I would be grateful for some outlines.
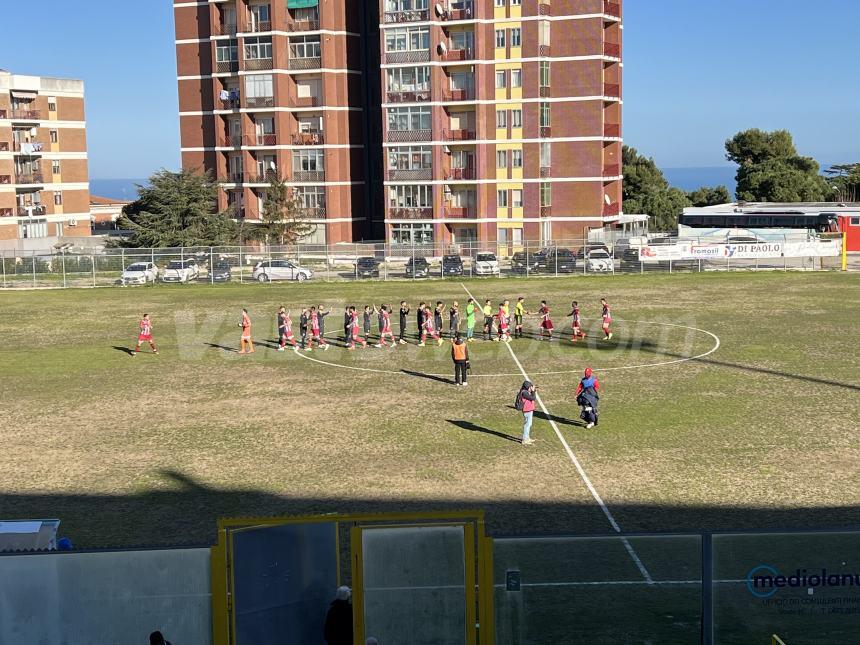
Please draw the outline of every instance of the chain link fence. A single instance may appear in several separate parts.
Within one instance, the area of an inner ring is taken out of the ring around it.
[[[143,249],[108,248],[55,250],[51,252],[0,250],[0,284],[4,288],[55,288],[112,286],[173,282],[185,284],[243,282],[267,283],[288,280],[346,281],[359,280],[408,280],[492,276],[512,277],[598,275],[751,270],[837,270],[841,268],[841,240],[813,237],[802,243],[783,238],[755,244],[726,244],[707,239],[666,237],[634,244],[629,240],[619,240],[611,245],[580,239],[551,242],[479,243],[452,245],[403,245],[379,244],[299,245],[284,247],[198,247]]]

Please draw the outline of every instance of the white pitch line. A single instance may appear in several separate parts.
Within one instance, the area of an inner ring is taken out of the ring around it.
[[[536,391],[536,399],[559,440],[589,491],[603,512],[615,533],[621,533],[621,529],[614,517],[592,483],[578,459],[564,438],[561,432],[538,393]],[[632,546],[626,538],[621,537],[623,544],[647,583],[653,583],[651,576]],[[504,344],[525,379],[530,381],[530,378],[508,342]],[[468,296],[477,302],[465,284],[461,283]]]

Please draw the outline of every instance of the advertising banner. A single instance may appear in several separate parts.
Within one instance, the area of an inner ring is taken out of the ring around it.
[[[819,240],[804,242],[793,242],[775,241],[735,244],[698,242],[700,241],[683,241],[670,245],[664,244],[639,247],[639,259],[643,262],[653,262],[683,260],[767,259],[786,257],[790,258],[809,257],[835,257],[841,254],[841,243],[837,240]]]

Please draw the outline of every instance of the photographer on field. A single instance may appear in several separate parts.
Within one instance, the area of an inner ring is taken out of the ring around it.
[[[536,392],[537,386],[526,379],[522,385],[515,401],[515,408],[523,413],[523,432],[521,440],[521,445],[529,445],[534,444],[534,440],[530,438],[530,431],[533,419],[533,415],[535,408],[535,403],[537,396]]]

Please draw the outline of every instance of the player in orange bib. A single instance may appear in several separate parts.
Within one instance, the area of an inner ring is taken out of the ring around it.
[[[132,352],[132,356],[136,356],[140,349],[140,347],[143,342],[148,342],[154,355],[159,353],[152,338],[152,323],[148,314],[144,314],[139,324],[139,336],[134,351]]]
[[[254,353],[254,349],[251,331],[251,321],[247,311],[247,309],[243,309],[241,320],[238,325],[242,328],[239,354],[245,354]],[[246,351],[246,345],[248,348]]]

